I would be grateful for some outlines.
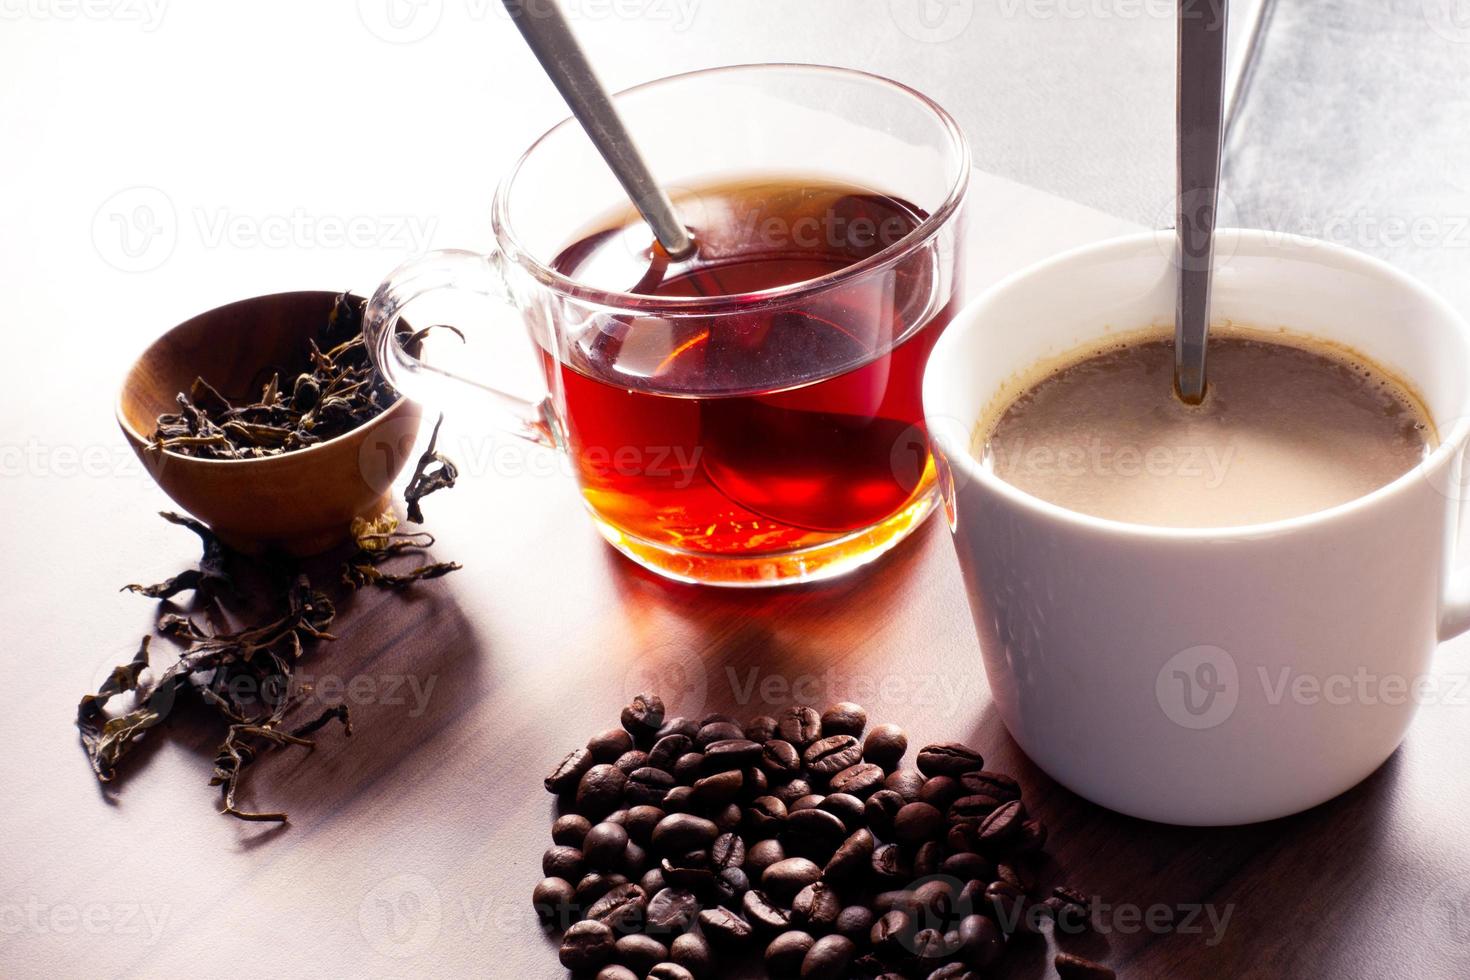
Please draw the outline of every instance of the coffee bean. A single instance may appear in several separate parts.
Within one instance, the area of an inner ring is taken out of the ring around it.
[[[753,932],[751,925],[737,914],[723,907],[701,910],[697,916],[701,930],[711,943],[717,946],[737,947],[743,945],[751,939]]]
[[[861,705],[851,702],[840,702],[831,706],[821,715],[820,722],[824,736],[841,735],[850,735],[860,739],[867,724],[867,713]]]
[[[769,866],[785,859],[786,855],[783,847],[777,839],[763,839],[748,846],[745,867],[748,874],[753,878],[759,879]]]
[[[666,962],[654,966],[649,972],[645,980],[695,980],[694,976],[687,968],[672,962]]]
[[[628,967],[618,964],[608,964],[598,971],[595,980],[640,980],[640,975]]]
[[[708,846],[719,836],[719,829],[712,821],[687,813],[675,813],[667,816],[656,825],[651,836],[652,846],[661,853],[667,854],[680,853]]]
[[[713,969],[713,957],[708,941],[703,937],[695,933],[686,933],[675,938],[670,946],[670,960],[697,977],[704,977],[710,975]]]
[[[575,898],[578,905],[589,906],[604,895],[615,886],[627,883],[628,879],[620,873],[602,874],[593,872],[583,876],[577,883]]]
[[[595,971],[612,960],[615,950],[615,938],[611,929],[602,923],[590,920],[583,920],[572,925],[563,936],[559,954],[560,963],[571,971]]]
[[[822,737],[821,716],[816,710],[808,706],[791,706],[778,716],[778,730],[781,738],[800,750]]]
[[[757,763],[762,759],[763,751],[762,745],[740,737],[712,742],[705,747],[703,767],[706,772],[715,772],[733,769],[740,769]]]
[[[826,797],[821,794],[809,794],[791,802],[788,808],[789,813],[805,810],[818,809]]]
[[[781,833],[781,840],[788,853],[807,857],[815,861],[826,862],[846,838],[846,830],[840,819],[830,813],[817,809],[803,809],[789,814]]]
[[[613,728],[592,737],[586,746],[596,761],[605,763],[612,762],[625,753],[633,749],[633,739],[627,731],[621,728]]]
[[[861,745],[852,735],[843,734],[823,737],[807,746],[802,755],[802,764],[809,771],[821,776],[831,776],[861,761]]]
[[[714,892],[720,903],[732,907],[737,905],[750,888],[749,878],[741,867],[730,867],[719,871],[714,882]]]
[[[963,962],[977,969],[985,969],[998,961],[1004,952],[1005,943],[1004,936],[992,920],[980,914],[971,914],[961,920],[957,929],[959,942],[956,954]]]
[[[603,822],[592,827],[585,838],[582,853],[588,866],[601,871],[613,870],[619,863],[629,843],[629,836],[625,828],[617,824]]]
[[[959,883],[946,878],[930,878],[919,883],[912,890],[914,906],[918,921],[924,926],[948,927],[950,915],[954,908]]]
[[[834,924],[834,930],[852,940],[856,944],[861,944],[867,940],[874,921],[873,911],[863,905],[850,905],[841,910]]]
[[[907,802],[913,802],[918,800],[925,778],[922,774],[915,770],[907,769],[900,769],[888,774],[884,781],[884,788],[896,792]]]
[[[944,816],[936,807],[924,802],[907,803],[894,817],[894,838],[901,843],[916,845],[924,841],[932,839],[943,830]]]
[[[968,881],[976,879],[993,880],[995,869],[986,858],[976,853],[964,851],[952,854],[944,858],[940,866],[939,872],[963,881]]]
[[[555,877],[570,881],[576,880],[581,876],[584,865],[584,856],[582,851],[576,848],[554,844],[544,852],[542,860],[542,872],[547,877]]]
[[[923,843],[914,851],[913,860],[913,872],[916,878],[928,877],[938,874],[944,855],[944,846],[940,841],[932,839]]]
[[[839,818],[849,832],[855,830],[864,825],[865,821],[864,813],[865,805],[862,799],[847,793],[833,793],[823,799],[818,808],[831,813]]]
[[[646,930],[652,933],[682,932],[688,928],[698,909],[697,899],[692,892],[682,888],[668,887],[653,895],[649,900],[645,912]]]
[[[638,883],[647,895],[653,895],[667,887],[667,881],[663,876],[661,868],[655,867],[645,872]]]
[[[908,747],[907,737],[902,728],[893,724],[881,724],[874,727],[867,735],[863,744],[863,757],[865,761],[878,765],[886,771],[891,771],[895,769]]]
[[[801,770],[801,754],[792,744],[781,739],[768,740],[762,747],[762,754],[759,764],[772,780],[780,782],[790,778]]]
[[[881,882],[895,885],[905,883],[912,878],[912,864],[899,845],[890,843],[876,847],[872,856],[871,865],[874,873]]]
[[[980,976],[968,966],[959,962],[952,962],[939,967],[927,975],[926,980],[980,980]]]
[[[779,932],[788,928],[791,920],[790,912],[776,904],[763,891],[752,889],[744,894],[742,901],[742,910],[747,920],[756,928],[768,932]]]
[[[641,845],[646,845],[650,842],[653,829],[667,814],[659,806],[649,805],[637,805],[628,809],[623,824],[631,839]]]
[[[580,848],[585,838],[592,825],[588,819],[580,815],[574,814],[564,814],[556,819],[552,826],[552,838],[554,843],[565,846]]]
[[[981,822],[1005,801],[986,794],[973,794],[960,797],[951,803],[947,809],[947,817],[951,822],[968,821]]]
[[[642,925],[648,900],[640,885],[627,883],[615,886],[587,909],[586,917],[604,924],[618,932],[630,931]]]
[[[892,889],[885,891],[881,891],[874,895],[872,905],[876,914],[883,915],[890,911],[901,911],[911,917],[916,914],[916,907],[912,891],[905,889]]]
[[[743,794],[748,798],[753,798],[767,794],[769,787],[769,780],[765,772],[757,766],[749,766],[741,770],[743,777]]]
[[[692,742],[698,731],[699,726],[697,721],[681,716],[671,716],[665,718],[664,722],[655,735],[655,741],[671,735],[677,734],[689,738]]]
[[[815,941],[804,957],[800,973],[801,980],[840,980],[847,976],[848,968],[856,952],[853,942],[845,936],[834,934],[825,936]]]
[[[655,965],[668,959],[669,951],[667,947],[656,939],[645,934],[631,934],[619,938],[615,945],[615,955],[620,962],[631,969],[637,970],[640,975],[645,974]]]
[[[864,818],[869,827],[879,836],[886,839],[891,836],[893,819],[905,803],[905,799],[893,790],[878,790],[866,799],[864,806]]]
[[[575,904],[575,892],[573,886],[565,879],[554,877],[547,877],[540,882],[533,891],[533,906],[539,918],[544,922],[564,927],[572,916]]]
[[[962,819],[948,824],[945,835],[946,844],[951,851],[956,852],[977,851],[979,847],[978,839],[979,821]]]
[[[911,941],[912,952],[919,960],[932,962],[948,956],[951,948],[942,931],[936,928],[922,928],[915,933]]]
[[[1054,960],[1054,965],[1061,980],[1116,980],[1116,972],[1098,963],[1070,953],[1058,953]]]
[[[776,718],[766,715],[753,717],[745,726],[743,734],[745,738],[760,743],[764,743],[778,736],[778,724]]]
[[[732,833],[725,833],[718,837],[711,846],[710,851],[711,862],[716,869],[737,868],[743,866],[746,856],[746,844],[738,834]]]
[[[713,886],[715,878],[715,872],[709,861],[708,852],[703,850],[696,850],[662,859],[660,867],[666,880],[671,886],[690,889],[697,892],[706,890]]]
[[[772,793],[789,807],[796,800],[812,794],[812,788],[806,780],[798,777],[791,779],[783,785],[777,787]]]
[[[1019,799],[1021,795],[1018,783],[1012,778],[1002,773],[983,770],[962,773],[959,778],[966,794],[975,794],[991,796],[1003,802],[1013,799]]]
[[[738,830],[743,821],[743,811],[737,803],[731,803],[716,811],[711,817],[721,832],[732,832]]]
[[[647,765],[647,753],[640,750],[633,750],[623,754],[613,763],[615,767],[626,775]]]
[[[753,800],[745,812],[745,822],[748,833],[757,838],[771,837],[778,834],[787,816],[787,807],[775,796],[761,796]]]
[[[805,957],[815,941],[809,933],[793,929],[776,936],[767,947],[764,957],[765,964],[770,975],[775,978],[793,978],[799,975]]]
[[[962,794],[962,787],[958,780],[952,777],[940,775],[927,779],[920,791],[919,800],[930,804],[942,811],[947,809]]]
[[[576,789],[583,776],[594,764],[595,760],[591,751],[585,748],[578,748],[567,754],[545,779],[544,784],[548,792],[562,794]]]
[[[823,875],[825,879],[838,884],[852,883],[858,880],[870,871],[875,845],[873,834],[865,828],[861,828],[849,835],[837,849],[823,869]]]
[[[913,920],[908,912],[898,909],[892,909],[883,913],[872,925],[869,932],[869,940],[875,950],[884,955],[903,954],[909,944],[914,930]]]
[[[685,735],[676,733],[660,737],[649,750],[647,764],[653,767],[672,773],[680,757],[693,749],[693,740]]]
[[[692,799],[693,791],[691,786],[676,786],[667,792],[660,807],[667,813],[686,813],[692,808]]]
[[[710,744],[720,741],[744,740],[744,731],[742,726],[730,721],[714,721],[701,727],[695,738],[695,744],[701,751],[705,751]]]
[[[946,775],[958,776],[966,772],[982,770],[984,765],[983,757],[977,752],[962,743],[950,742],[927,745],[920,750],[917,759],[918,769],[926,776]]]
[[[788,903],[803,888],[821,878],[821,868],[805,857],[788,857],[767,866],[761,876],[761,886],[777,903]]]
[[[700,752],[686,752],[678,758],[672,771],[677,781],[683,783],[693,783],[704,770],[704,755]]]
[[[1020,866],[1007,862],[999,862],[996,866],[995,879],[1007,882],[1023,892],[1030,892],[1034,886],[1033,876]]]
[[[978,838],[981,845],[987,848],[1000,847],[1017,839],[1021,833],[1026,816],[1023,804],[1018,800],[1013,800],[999,807],[983,820],[979,827]]]
[[[605,816],[615,808],[621,800],[626,783],[626,775],[613,765],[599,764],[593,766],[585,772],[577,785],[575,803],[576,811],[593,819]]]
[[[649,856],[643,847],[630,840],[625,847],[617,870],[626,875],[631,879],[636,878],[643,874],[649,863]]]
[[[691,799],[696,807],[707,810],[721,808],[739,797],[743,784],[743,776],[739,770],[728,770],[697,780],[693,785]]]
[[[836,919],[842,908],[842,902],[831,886],[824,882],[820,881],[807,885],[792,900],[791,919],[796,925],[808,928],[812,931],[826,931],[835,925]]]
[[[1044,847],[1047,836],[1047,830],[1045,824],[1036,819],[1029,819],[1023,822],[1020,834],[1015,844],[1017,849],[1026,853],[1036,853]]]
[[[656,694],[638,694],[622,711],[620,720],[623,728],[628,731],[635,741],[643,740],[652,741],[664,723],[665,709],[663,702]]]
[[[711,712],[700,719],[699,723],[701,727],[712,724],[721,723],[740,725],[740,721],[732,715],[721,712]]]
[[[859,762],[839,772],[830,778],[829,787],[832,792],[849,794],[864,799],[883,786],[885,777],[882,769],[870,763]]]
[[[1009,883],[997,880],[992,882],[986,887],[979,911],[995,920],[1002,930],[1008,934],[1017,931],[1023,931],[1022,926],[1025,919],[1025,895],[1021,890]]]

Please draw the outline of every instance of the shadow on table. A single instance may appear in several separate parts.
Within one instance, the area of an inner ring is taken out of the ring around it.
[[[1354,975],[1347,957],[1331,969],[1308,934],[1318,932],[1324,943],[1353,929],[1351,890],[1379,874],[1392,875],[1386,839],[1390,837],[1404,746],[1362,783],[1335,799],[1299,814],[1259,824],[1214,828],[1179,827],[1126,817],[1091,803],[1054,782],[1029,760],[1007,733],[995,707],[989,704],[970,736],[972,744],[987,748],[987,767],[1011,773],[1024,787],[1027,807],[1048,826],[1047,860],[1039,875],[1044,890],[1066,883],[1093,899],[1093,930],[1035,939],[1024,957],[1008,959],[1003,977],[1030,980],[1055,976],[1050,960],[1059,949],[1102,962],[1124,976],[1187,978]]]

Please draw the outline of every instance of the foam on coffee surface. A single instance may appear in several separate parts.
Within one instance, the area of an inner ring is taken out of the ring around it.
[[[1438,442],[1430,419],[1413,393],[1367,361],[1328,348],[1243,333],[1211,337],[1206,398],[1200,406],[1185,405],[1172,391],[1173,351],[1169,338],[1153,338],[1121,343],[1065,360],[980,424],[982,459],[1001,479],[1035,496],[1080,513],[1131,523],[1175,527],[1221,527],[1257,524],[1313,513],[1353,500],[1389,483],[1415,466]]]

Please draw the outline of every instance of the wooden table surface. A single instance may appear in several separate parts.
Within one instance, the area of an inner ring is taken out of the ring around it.
[[[306,666],[322,691],[344,686],[356,733],[323,732],[315,752],[276,752],[253,769],[244,803],[291,812],[288,826],[243,824],[218,814],[208,779],[218,732],[189,715],[140,746],[118,784],[101,788],[88,770],[71,723],[77,698],[129,657],[160,608],[117,587],[175,573],[197,555],[193,538],[150,515],[168,503],[130,457],[111,420],[111,402],[124,365],[149,338],[192,313],[253,292],[336,286],[364,289],[416,247],[483,246],[488,181],[556,110],[554,96],[526,85],[534,68],[504,31],[449,8],[450,31],[398,47],[363,32],[355,17],[263,3],[251,17],[172,7],[157,31],[123,20],[25,14],[0,36],[1,122],[16,142],[0,160],[0,267],[6,268],[8,339],[0,439],[4,524],[0,665],[11,696],[0,714],[0,976],[559,976],[554,946],[535,926],[529,903],[553,811],[539,781],[564,753],[612,721],[633,690],[658,689],[678,713],[762,714],[791,701],[857,700],[922,741],[962,738],[1025,783],[1028,804],[1051,828],[1051,871],[1101,900],[1100,934],[1072,947],[1136,977],[1460,977],[1470,972],[1470,765],[1470,640],[1447,645],[1437,662],[1440,697],[1424,706],[1402,749],[1366,783],[1312,812],[1255,827],[1176,829],[1115,816],[1057,787],[1023,758],[993,711],[947,530],[934,521],[877,565],[838,583],[751,594],[669,585],[635,568],[600,543],[555,457],[453,419],[444,440],[466,473],[460,487],[425,502],[439,557],[464,561],[465,570],[406,596],[360,594]],[[981,282],[1065,243],[1101,237],[1155,219],[1157,125],[1168,125],[1169,84],[1140,109],[1133,63],[1093,85],[1140,114],[1092,122],[1117,141],[1072,162],[998,137],[1035,123],[1036,94],[1004,89],[1017,44],[1084,44],[1088,31],[1122,32],[1167,71],[1169,26],[1114,19],[1017,21],[990,10],[965,42],[872,44],[857,26],[824,39],[840,55],[730,33],[730,8],[707,7],[692,32],[710,45],[693,56],[667,28],[588,20],[582,25],[619,84],[658,74],[637,58],[667,49],[696,64],[784,56],[875,65],[953,101],[993,168],[1078,199],[1123,201],[1127,222],[983,176],[974,264]],[[1231,140],[1242,213],[1271,155],[1236,129]],[[376,145],[352,167],[333,122],[358,134],[385,121],[409,130],[404,142]],[[1010,976],[1054,977],[1044,941],[1012,959]],[[463,117],[514,81],[525,97],[495,102],[496,132]],[[328,225],[366,217],[366,232],[351,244],[333,244]],[[370,57],[389,67],[342,81],[341,64]],[[1420,268],[1464,268],[1442,242]],[[119,239],[118,216],[163,235]],[[493,34],[495,56],[477,71],[472,47]],[[1289,77],[1282,41],[1261,68]],[[1176,927],[1143,926],[1153,906],[1169,910]],[[1071,105],[1076,125],[1086,127],[1097,106]],[[1048,86],[1078,82],[1038,66]],[[967,84],[972,63],[994,86]]]

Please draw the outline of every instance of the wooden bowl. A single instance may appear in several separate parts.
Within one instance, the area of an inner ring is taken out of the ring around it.
[[[171,329],[143,352],[126,376],[115,411],[122,430],[137,455],[165,493],[187,512],[210,526],[225,544],[249,554],[278,549],[299,556],[321,553],[347,540],[354,517],[373,518],[388,508],[394,480],[408,462],[421,421],[421,409],[414,403],[400,397],[388,410],[345,434],[311,447],[264,458],[244,460],[202,459],[148,447],[159,414],[177,412],[177,394],[188,391],[197,376],[229,395],[258,390],[276,367],[299,364],[308,337],[325,323],[337,292],[299,291],[249,298],[200,314]]]

